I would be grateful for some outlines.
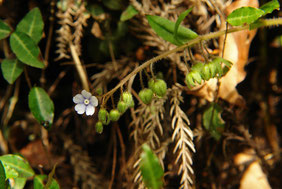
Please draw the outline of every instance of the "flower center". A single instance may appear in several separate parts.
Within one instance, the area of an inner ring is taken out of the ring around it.
[[[91,102],[87,99],[85,99],[84,102],[85,105],[87,105]]]

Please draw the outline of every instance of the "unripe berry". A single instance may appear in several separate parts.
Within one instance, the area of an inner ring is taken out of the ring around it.
[[[126,111],[128,107],[125,102],[120,100],[118,103],[117,107],[118,111],[122,114]]]
[[[110,123],[109,114],[107,110],[102,108],[101,108],[98,113],[98,117],[99,121],[101,121],[103,124],[108,125]]]
[[[101,134],[103,131],[103,125],[101,121],[98,121],[95,126],[95,129],[97,133]]]
[[[134,107],[134,101],[131,93],[127,92],[126,92],[122,93],[122,95],[121,100],[125,102],[125,104],[129,107]]]
[[[113,121],[117,121],[118,120],[120,116],[120,112],[116,109],[112,109],[110,112],[110,120]]]
[[[139,96],[143,103],[148,104],[151,102],[153,95],[153,91],[150,89],[146,88],[144,89],[139,92]]]
[[[148,83],[148,87],[152,90],[153,90],[154,80],[155,79],[150,79]]]

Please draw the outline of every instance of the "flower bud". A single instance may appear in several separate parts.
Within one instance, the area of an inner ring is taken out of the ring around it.
[[[216,71],[216,66],[212,63],[214,62],[210,62],[209,64],[208,62],[208,66],[211,74],[211,78],[214,78],[216,76],[217,72]]]
[[[122,114],[126,111],[128,107],[125,102],[120,100],[118,103],[117,107],[118,111]]]
[[[125,93],[122,93],[122,97],[121,100],[125,102],[125,104],[129,107],[134,107],[134,101],[131,93],[127,92],[123,92]]]
[[[187,74],[185,78],[185,80],[186,84],[189,89],[195,86],[195,84],[193,80],[191,72]]]
[[[101,121],[103,124],[108,125],[110,123],[109,114],[107,110],[102,108],[103,109],[100,109],[98,113],[98,117],[99,121]]]
[[[153,95],[153,91],[150,89],[146,88],[144,89],[139,92],[139,96],[143,103],[148,104],[151,102]]]
[[[167,85],[165,81],[160,79],[157,79],[154,83],[153,88],[154,89],[152,89],[155,94],[160,97],[161,97],[165,96],[167,89]]]
[[[110,120],[113,121],[117,121],[118,120],[120,116],[120,112],[116,109],[112,109],[110,112]]]
[[[97,133],[101,134],[103,131],[103,125],[101,121],[98,121],[95,126],[95,129]]]
[[[207,81],[211,78],[211,75],[210,68],[208,64],[205,64],[202,69],[201,74],[202,78]]]

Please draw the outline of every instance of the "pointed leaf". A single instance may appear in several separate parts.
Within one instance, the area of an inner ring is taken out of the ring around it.
[[[11,31],[10,27],[4,22],[0,19],[0,40],[6,38],[8,35],[9,37],[9,35]]]
[[[175,24],[174,31],[174,39],[175,37],[176,41],[178,36],[177,35],[180,24],[185,18],[192,10],[192,8],[189,8],[189,9],[181,13],[177,20]]]
[[[161,188],[163,184],[162,179],[164,173],[162,168],[157,157],[156,156],[152,151],[148,145],[144,144],[142,147],[143,151],[141,155],[140,168],[142,176],[142,180],[143,180],[147,188],[152,189],[159,189]]]
[[[139,13],[138,12],[132,5],[129,5],[125,11],[121,14],[120,21],[125,21],[130,19]]]
[[[228,14],[227,21],[228,23],[234,26],[239,26],[245,24],[250,24],[254,22],[262,16],[264,15],[264,11],[253,7],[241,7],[241,8],[234,10],[229,16]]]
[[[0,186],[3,186],[4,189],[6,189],[6,175],[4,167],[4,164],[3,166],[1,159],[0,161]]]
[[[28,65],[38,68],[44,68],[44,63],[40,61],[39,61],[38,57],[40,52],[39,48],[33,41],[29,36],[24,33],[16,31],[17,32],[13,32],[10,38],[10,45],[12,50],[16,55],[19,60]]]
[[[26,183],[27,179],[26,178],[22,178],[18,177],[19,178],[13,178],[13,186],[11,186],[11,189],[23,189]]]
[[[22,178],[26,178],[31,177],[34,175],[34,171],[33,170],[30,166],[28,162],[25,159],[18,155],[9,154],[7,155],[0,156],[0,160],[1,160],[5,168],[5,172],[7,173],[7,169],[11,168],[15,170],[18,174],[18,177]]]
[[[16,28],[16,31],[22,32],[26,34],[31,37],[36,44],[39,42],[42,36],[43,32],[44,23],[39,8],[34,8],[27,14],[25,16],[18,24]]]
[[[159,36],[165,40],[171,43],[176,45],[180,45],[183,43],[185,43],[192,39],[196,38],[198,36],[195,32],[180,25],[178,29],[177,36],[177,41],[174,36],[175,23],[167,19],[157,16],[148,15],[147,18],[149,24],[152,28],[157,34]]]
[[[264,12],[263,16],[264,15],[271,13],[276,9],[277,10],[279,10],[280,6],[279,2],[277,1],[279,0],[273,0],[261,6],[260,9],[264,11]]]
[[[34,189],[44,189],[47,179],[48,178],[47,175],[36,175],[33,182],[35,184],[33,185]],[[51,185],[47,188],[52,189],[58,189],[60,188],[59,185],[55,179],[52,179]]]
[[[39,87],[34,87],[30,90],[28,98],[29,107],[33,115],[37,120],[40,123],[44,125],[45,124],[50,125],[53,123],[54,113],[54,106],[52,101],[48,95],[45,91],[45,90]]]
[[[24,65],[17,59],[4,59],[1,64],[1,68],[3,76],[8,83],[13,84],[16,79],[20,76],[23,71]]]
[[[224,125],[225,123],[223,119],[222,121],[221,115],[222,109],[219,105],[215,103],[211,103],[211,104],[205,111],[203,115],[203,124],[206,129],[210,132],[211,136],[218,140],[220,139],[222,130],[224,129]]]

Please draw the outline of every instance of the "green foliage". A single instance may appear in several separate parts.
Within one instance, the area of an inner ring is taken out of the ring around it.
[[[124,4],[123,0],[102,0],[103,4],[108,8],[112,10],[121,10],[123,6],[123,2]]]
[[[158,159],[147,144],[144,144],[142,147],[143,151],[141,155],[140,168],[143,182],[144,182],[147,188],[152,189],[158,189],[162,188],[163,185],[162,178],[164,174],[164,172],[160,164]]]
[[[11,31],[10,27],[4,22],[0,19],[0,40],[5,38],[8,37]]]
[[[193,8],[192,7],[187,10],[181,13],[177,20],[175,24],[174,31],[174,37],[178,42],[178,35],[177,37],[179,27],[181,22],[184,20],[187,15],[191,12]],[[179,42],[181,43],[180,40]]]
[[[211,103],[209,107],[204,111],[203,116],[203,126],[210,132],[211,136],[218,140],[220,139],[222,131],[223,131],[225,123],[223,119],[221,117],[222,108],[217,104],[215,103]]]
[[[39,54],[40,52],[39,48],[35,43],[29,36],[24,33],[16,31],[12,33],[10,37],[10,45],[12,50],[16,55],[18,59],[24,63],[33,67],[40,68],[44,68],[44,63],[38,59]]]
[[[147,18],[147,19],[149,23],[152,28],[157,34],[159,36],[165,40],[171,43],[176,45],[180,45],[189,41],[192,39],[196,38],[198,36],[195,32],[180,25],[178,29],[177,34],[178,35],[174,36],[175,28],[176,23],[173,22],[167,19],[157,16],[148,15]],[[177,37],[177,41],[176,39]]]
[[[13,181],[13,186],[11,186],[11,189],[23,189],[26,183],[27,179],[25,178],[21,178],[17,177],[19,178],[14,178]]]
[[[47,180],[48,176],[47,178],[47,175],[37,175],[34,177],[33,184],[34,189],[45,189],[46,185],[45,184]],[[48,189],[58,189],[60,188],[59,185],[56,180],[52,178],[50,186],[49,185]]]
[[[96,16],[98,16],[104,13],[105,13],[102,7],[96,4],[91,4],[87,6],[87,9],[90,14],[95,17]]]
[[[230,14],[228,15],[227,20],[228,23],[234,26],[239,26],[245,24],[249,24],[253,23],[262,16],[264,15],[264,11],[257,8],[251,7],[242,7],[240,8],[235,10]]]
[[[132,5],[129,5],[123,13],[121,14],[120,21],[125,21],[130,19],[139,13],[138,12]]]
[[[20,76],[23,71],[24,65],[17,59],[4,59],[1,64],[1,68],[3,76],[5,79],[9,84],[13,84],[16,79]]]
[[[279,0],[273,0],[261,6],[260,9],[264,11],[264,12],[263,16],[267,14],[271,13],[275,10],[279,10],[280,6],[279,2],[277,1]]]
[[[152,101],[153,95],[153,91],[151,89],[145,88],[146,89],[142,89],[139,93],[139,96],[142,101],[144,104],[148,104]]]
[[[25,16],[18,24],[16,28],[16,31],[22,32],[26,34],[37,44],[40,40],[42,36],[43,32],[44,24],[39,8],[34,8],[27,14]]]
[[[45,90],[39,87],[33,87],[30,91],[29,93],[28,100],[29,107],[33,115],[39,123],[44,124],[42,123],[47,123],[47,127],[49,128],[53,122],[54,114],[54,106],[52,101],[48,95],[45,91]]]
[[[4,166],[2,163],[1,159],[0,162],[0,186],[1,186],[5,189],[6,189],[7,185],[6,180],[6,176]]]
[[[4,166],[7,179],[8,178],[18,178],[16,177],[25,178],[31,177],[35,174],[33,170],[25,159],[18,155],[9,154],[7,155],[0,156],[0,160],[1,160]],[[12,171],[12,174],[9,174],[10,171]],[[10,175],[9,177],[7,176]]]

